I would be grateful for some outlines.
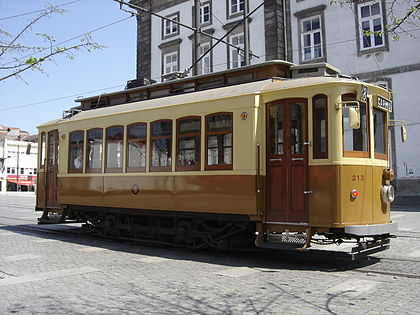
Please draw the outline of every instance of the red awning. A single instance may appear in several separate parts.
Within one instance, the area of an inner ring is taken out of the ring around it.
[[[23,180],[19,179],[19,185],[21,185],[30,186],[35,184],[34,181],[30,180]],[[8,182],[17,184],[17,180],[15,179],[7,179]]]

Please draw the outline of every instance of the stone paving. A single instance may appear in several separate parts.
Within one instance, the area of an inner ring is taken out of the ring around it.
[[[403,227],[400,237],[391,241],[391,249],[356,263],[335,260],[323,255],[305,257],[300,255],[260,251],[236,253],[224,253],[209,251],[192,252],[178,249],[146,246],[130,242],[120,242],[80,236],[76,233],[45,233],[29,229],[40,214],[33,211],[34,197],[0,196],[0,314],[419,314],[418,298],[420,291],[420,212],[401,209],[393,214]],[[58,226],[44,226],[53,231]],[[67,225],[60,229],[75,229]]]

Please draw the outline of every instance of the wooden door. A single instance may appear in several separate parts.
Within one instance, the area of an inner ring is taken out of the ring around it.
[[[47,142],[47,150],[46,173],[46,208],[55,208],[59,207],[57,189],[58,191],[57,184],[58,158],[58,132],[59,131],[55,130],[48,133]]]
[[[267,195],[266,222],[278,223],[283,222],[308,223],[308,208],[307,181],[307,146],[307,99],[286,99],[267,104],[267,153]]]

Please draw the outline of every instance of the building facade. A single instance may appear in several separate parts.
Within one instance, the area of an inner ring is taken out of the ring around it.
[[[350,1],[351,5],[340,6],[321,0],[265,0],[263,6],[248,19],[249,47],[255,56],[251,58],[251,64],[277,59],[285,60],[298,64],[321,62],[327,62],[340,69],[342,73],[353,75],[364,81],[383,85],[393,91],[393,119],[406,120],[408,124],[408,141],[403,144],[397,128],[390,128],[389,139],[391,144],[390,157],[396,176],[394,183],[397,190],[397,203],[407,202],[413,204],[420,202],[420,138],[415,136],[420,133],[420,109],[416,102],[415,92],[420,78],[420,45],[418,39],[420,35],[419,22],[404,24],[404,33],[378,35],[391,21],[390,15],[403,16],[413,2],[407,1],[391,6],[394,1],[377,0],[373,1]],[[194,26],[195,16],[194,0],[133,0],[132,2],[170,19],[166,20],[143,12],[138,19],[137,64],[137,78],[144,77],[160,82],[164,80],[166,74],[174,72],[182,72],[193,64],[194,56],[194,32],[170,21],[179,21],[184,24]],[[246,0],[201,0],[200,15],[200,29],[217,38],[225,36],[243,17],[243,12]],[[219,44],[200,61],[198,72],[200,74],[239,67],[244,64],[243,53],[224,44]],[[226,37],[226,41],[240,47],[244,47],[244,26],[242,24]],[[200,56],[211,47],[217,40],[201,35],[199,40]],[[262,3],[258,0],[249,0],[248,11],[252,11]],[[394,40],[393,36],[399,36],[399,40]]]
[[[4,193],[8,191],[34,191],[36,187],[37,171],[37,157],[38,145],[36,137],[28,136],[28,133],[17,128],[11,128],[0,126],[0,130],[9,130],[0,134],[0,193]]]

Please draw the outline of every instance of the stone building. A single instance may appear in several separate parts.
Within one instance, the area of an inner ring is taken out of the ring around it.
[[[417,104],[416,89],[420,75],[420,45],[418,40],[420,36],[419,19],[415,20],[415,24],[403,25],[407,33],[396,34],[401,38],[395,42],[391,35],[377,36],[373,34],[369,35],[364,31],[383,31],[390,20],[390,13],[401,17],[412,4],[409,0],[390,7],[391,1],[380,0],[370,1],[352,1],[350,6],[338,6],[322,0],[305,1],[275,0],[266,0],[261,8],[256,11],[249,19],[249,48],[255,56],[251,60],[251,64],[277,59],[289,61],[295,64],[302,64],[318,62],[327,62],[340,69],[342,73],[356,76],[362,80],[383,85],[394,91],[393,98],[394,109],[392,118],[408,121],[408,141],[402,144],[398,129],[390,128],[389,138],[391,145],[390,159],[396,174],[397,203],[417,204],[420,200],[420,138],[420,110]],[[194,38],[193,31],[147,13],[142,13],[138,20],[137,61],[137,78],[145,77],[160,82],[167,73],[185,70],[192,65],[194,58]],[[216,38],[222,38],[243,16],[245,0],[201,0],[200,15],[201,29]],[[194,0],[132,0],[131,2],[173,20],[194,26],[195,16]],[[236,49],[220,43],[199,64],[199,74],[240,67],[244,64],[243,54]],[[244,43],[244,28],[243,24],[226,37],[227,42],[243,47]],[[215,43],[215,39],[201,35],[199,41],[201,55]],[[262,3],[258,0],[249,0],[249,13]]]

